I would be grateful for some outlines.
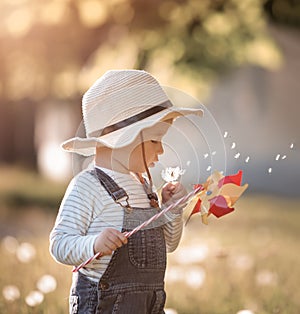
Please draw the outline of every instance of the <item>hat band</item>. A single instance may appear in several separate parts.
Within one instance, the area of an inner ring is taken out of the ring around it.
[[[172,107],[172,103],[168,100],[158,105],[153,107],[135,115],[129,118],[123,120],[114,124],[108,126],[104,128],[93,132],[89,134],[89,137],[99,137],[113,132],[128,126],[134,123],[144,119],[170,107]]]

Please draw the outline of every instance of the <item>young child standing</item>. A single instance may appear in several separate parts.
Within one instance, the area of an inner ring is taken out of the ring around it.
[[[180,207],[166,213],[162,220],[144,230],[140,230],[127,239],[123,233],[134,228],[161,210],[159,206],[167,206],[185,195],[186,191],[181,184],[166,184],[162,190],[160,203],[152,188],[152,179],[149,170],[158,160],[158,156],[163,153],[162,138],[176,117],[192,114],[202,115],[202,111],[198,109],[175,108],[155,78],[145,71],[131,70],[107,71],[85,94],[82,103],[83,116],[87,137],[70,139],[61,145],[65,150],[87,156],[94,155],[94,169],[81,171],[70,183],[61,204],[54,227],[50,235],[50,252],[59,263],[77,266],[98,252],[102,252],[102,257],[85,266],[73,275],[70,299],[70,313],[108,313],[136,314],[163,313],[165,301],[164,278],[166,263],[166,252],[171,252],[175,250],[180,240],[182,231],[182,211]]]

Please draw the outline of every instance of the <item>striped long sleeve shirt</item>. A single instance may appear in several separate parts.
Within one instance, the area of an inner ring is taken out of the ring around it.
[[[59,210],[54,227],[51,232],[50,237],[50,253],[58,262],[69,265],[78,265],[94,255],[94,243],[99,233],[106,228],[111,227],[121,231],[123,223],[123,209],[120,205],[116,204],[103,187],[94,173],[90,171],[83,171],[73,178],[66,191]],[[102,168],[101,170],[107,173],[121,187],[125,190],[129,197],[129,203],[131,207],[145,208],[149,207],[149,200],[142,185],[134,175],[130,174],[125,174]],[[164,230],[167,252],[171,252],[176,249],[180,240],[182,232],[182,215],[170,212],[167,212],[169,222],[164,225]],[[83,268],[81,272],[94,281],[98,281],[106,269],[112,256],[104,256]]]

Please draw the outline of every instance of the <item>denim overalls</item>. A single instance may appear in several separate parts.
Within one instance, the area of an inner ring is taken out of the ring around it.
[[[91,281],[79,272],[73,277],[70,300],[70,314],[110,314],[114,313],[127,314],[159,314],[164,313],[165,296],[164,285],[164,277],[166,265],[166,248],[163,227],[160,223],[158,226],[139,231],[128,238],[128,243],[115,251],[109,264],[106,270],[98,283]],[[158,208],[134,208],[131,210],[124,208],[124,216],[122,232],[131,230],[158,212]],[[99,169],[95,170],[100,182],[115,201],[119,199],[127,196],[126,192],[121,188],[107,175]]]

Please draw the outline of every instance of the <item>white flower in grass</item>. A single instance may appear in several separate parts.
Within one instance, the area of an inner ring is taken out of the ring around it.
[[[37,285],[38,290],[45,294],[53,291],[56,289],[57,285],[56,279],[53,276],[49,275],[44,275],[38,280]]]
[[[6,285],[8,286],[4,286],[2,290],[2,293],[6,301],[12,302],[20,298],[20,292],[19,290],[16,286],[12,285]]]
[[[24,242],[25,243],[21,243],[19,247],[17,248],[16,255],[19,261],[23,263],[28,263],[34,258],[36,254],[36,250],[35,248],[32,244]]]
[[[178,180],[180,176],[184,174],[185,172],[185,170],[178,167],[173,168],[171,167],[167,167],[166,169],[162,170],[161,175],[164,181],[169,182],[174,182]]]
[[[34,307],[42,303],[44,299],[44,295],[39,291],[31,291],[25,299],[26,304],[30,306],[30,307]]]
[[[241,310],[236,313],[237,314],[254,314],[254,312],[250,310],[246,309],[242,310]]]

